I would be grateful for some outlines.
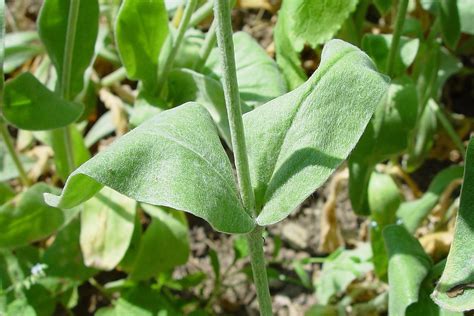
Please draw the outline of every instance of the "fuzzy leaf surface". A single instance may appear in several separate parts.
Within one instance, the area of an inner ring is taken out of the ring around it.
[[[76,121],[81,115],[84,109],[83,105],[79,103],[66,101],[60,98],[45,86],[29,72],[25,72],[7,83],[5,87],[4,94],[3,114],[8,121],[20,129],[29,130],[49,130],[64,127]]]
[[[80,1],[79,10],[73,48],[73,56],[70,64],[71,70],[71,80],[70,97],[73,98],[84,89],[84,73],[91,63],[94,55],[96,39],[97,39],[99,22],[99,5],[97,0]],[[71,1],[57,0],[47,0],[43,3],[38,20],[39,35],[57,72],[58,78],[62,77],[65,55],[66,38],[67,34],[68,24],[69,9]]]
[[[418,302],[423,281],[428,275],[432,266],[432,261],[424,251],[419,242],[402,225],[390,225],[383,230],[383,234],[389,258],[388,274],[389,286],[389,315],[405,315],[409,306]]]
[[[258,106],[275,98],[287,92],[286,83],[275,61],[269,57],[265,50],[248,33],[242,32],[238,32],[233,35],[233,39],[235,48],[235,54],[237,77],[241,100],[251,106]],[[220,63],[218,49],[214,49],[206,62],[205,66],[204,73],[218,78],[222,78],[222,71]]]
[[[61,196],[46,195],[47,202],[51,205],[59,205],[65,208],[72,207],[90,198],[105,185],[140,202],[155,205],[167,206],[179,210],[187,211],[208,221],[216,230],[232,233],[246,233],[254,227],[254,222],[242,207],[229,160],[220,142],[215,126],[207,110],[195,103],[188,103],[174,109],[162,112],[120,138],[108,148],[85,163],[72,173],[68,180]]]
[[[220,83],[213,78],[188,69],[176,69],[170,72],[168,80],[169,97],[175,106],[188,102],[193,101],[197,102],[206,108],[216,124],[220,135],[231,148],[231,143],[230,130],[223,91]],[[243,112],[248,112],[246,111],[243,108]]]
[[[127,0],[122,2],[117,18],[116,25],[116,40],[120,56],[129,78],[143,81],[147,87],[153,87],[156,83],[158,71],[158,58],[162,47],[169,32],[168,25],[168,15],[163,0],[145,1]]]
[[[257,219],[259,225],[270,225],[285,218],[329,177],[349,154],[361,136],[388,85],[385,77],[376,71],[374,66],[368,56],[354,46],[339,40],[333,40],[327,44],[323,51],[321,64],[317,72],[304,84],[295,90],[269,102],[244,116],[252,183],[256,194],[257,207],[261,212]]]
[[[472,138],[467,148],[464,175],[464,181],[461,191],[461,201],[455,225],[454,239],[447,259],[446,266],[442,275],[432,296],[433,300],[441,307],[452,311],[466,311],[474,309],[474,254],[471,247],[474,243],[474,236],[473,232],[474,222],[474,142]]]

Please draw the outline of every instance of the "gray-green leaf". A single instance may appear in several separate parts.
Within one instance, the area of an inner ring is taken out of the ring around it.
[[[76,121],[81,115],[84,109],[83,105],[79,103],[66,101],[60,98],[46,87],[29,72],[25,72],[7,83],[4,92],[4,104],[2,109],[5,117],[10,123],[21,129],[28,130],[49,130],[64,127]]]
[[[151,89],[156,85],[158,70],[158,60],[161,49],[169,32],[168,25],[168,15],[163,0],[146,1],[124,0],[117,17],[116,28],[116,40],[120,56],[129,78],[143,81],[145,85]]]
[[[61,196],[46,195],[48,204],[70,208],[90,198],[105,185],[140,202],[171,207],[175,209],[189,212],[206,220],[217,230],[232,233],[246,233],[254,227],[255,223],[242,207],[233,174],[231,165],[221,144],[214,124],[207,110],[195,103],[188,103],[174,109],[162,112],[120,138],[106,150],[100,153],[74,171],[68,179]]]
[[[474,227],[474,214],[473,210],[474,200],[474,141],[471,139],[467,150],[465,163],[464,180],[461,191],[461,202],[456,220],[454,238],[447,260],[445,269],[432,295],[433,300],[439,305],[447,310],[456,311],[465,311],[474,309],[474,254],[472,251],[472,246],[474,242],[473,225]]]
[[[67,61],[70,65],[71,82],[70,93],[70,98],[74,98],[77,94],[81,92],[84,86],[84,73],[91,63],[92,59],[94,55],[95,45],[98,33],[99,17],[99,6],[97,0],[82,0],[80,3],[74,40],[74,47],[71,60]],[[61,79],[65,62],[65,48],[67,39],[69,10],[71,1],[57,0],[45,0],[41,9],[38,21],[39,34],[41,39],[45,46],[49,56],[56,69],[59,78]]]
[[[473,0],[457,0],[457,6],[459,11],[461,27],[461,31],[469,34],[474,35],[474,7],[472,1]]]
[[[328,178],[349,154],[361,136],[388,85],[386,79],[374,69],[374,65],[366,55],[354,46],[339,40],[333,40],[327,44],[323,51],[320,68],[307,82],[295,90],[269,102],[244,116],[252,182],[256,194],[257,208],[262,210],[256,221],[261,225],[270,225],[283,219]]]
[[[202,105],[208,110],[216,125],[222,138],[223,138],[227,145],[231,146],[230,130],[223,91],[220,83],[211,77],[204,75],[188,69],[176,69],[169,73],[168,84],[169,98],[175,106],[191,101],[195,101]],[[250,109],[243,109],[243,112],[247,112]]]
[[[291,90],[302,84],[305,80],[306,76],[300,64],[299,55],[303,48],[305,43],[309,43],[313,48],[330,40],[342,26],[344,22],[355,9],[359,0],[342,0],[320,1],[294,0],[285,0],[282,4],[275,29],[275,38],[276,58],[285,75],[286,79]]]
[[[248,34],[244,32],[238,32],[233,35],[233,39],[235,48],[235,54],[237,77],[241,100],[251,106],[258,106],[275,98],[287,92],[286,83],[275,61],[269,57],[263,48]],[[222,78],[222,71],[219,57],[218,50],[214,49],[206,62],[204,73],[218,78]]]
[[[398,225],[390,225],[384,229],[383,234],[389,257],[388,277],[389,283],[389,315],[405,315],[408,307],[419,301],[420,291],[423,281],[427,276],[432,266],[431,260],[424,251],[418,240],[411,236],[404,226]]]

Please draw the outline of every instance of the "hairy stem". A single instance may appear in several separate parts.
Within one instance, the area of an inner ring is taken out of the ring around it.
[[[71,100],[71,73],[73,58],[75,40],[77,29],[77,23],[79,14],[80,2],[82,0],[70,0],[70,3],[68,15],[68,22],[65,43],[64,56],[61,76],[59,82],[59,93],[62,98],[66,100]],[[72,139],[69,127],[67,126],[63,128],[64,138],[64,146],[66,151],[68,168],[68,174],[75,168],[74,152],[72,144]]]
[[[160,94],[162,90],[168,74],[171,69],[175,59],[184,37],[184,35],[188,27],[191,16],[195,9],[197,5],[197,0],[189,0],[186,6],[183,17],[180,22],[178,29],[178,33],[174,42],[172,48],[169,53],[165,58],[162,71],[159,72],[156,92],[156,96]]]
[[[254,217],[257,215],[255,209],[255,198],[251,183],[248,159],[247,154],[244,129],[240,101],[236,72],[233,41],[232,36],[231,13],[229,0],[215,0],[214,13],[217,25],[217,40],[221,58],[221,63],[223,71],[223,85],[232,143],[239,187],[242,201],[246,211]],[[250,258],[261,314],[267,316],[272,314],[271,301],[268,284],[263,247],[262,228],[258,226],[246,236],[249,247]]]
[[[392,39],[391,47],[389,53],[386,72],[390,76],[392,77],[395,64],[397,54],[399,47],[400,39],[402,30],[406,15],[408,3],[408,0],[399,0],[398,11],[396,19],[395,27]]]
[[[249,248],[250,259],[253,273],[254,285],[255,283],[261,316],[267,316],[272,315],[272,311],[271,298],[269,290],[265,259],[264,254],[262,232],[263,234],[263,227],[257,226],[254,230],[247,235],[247,240]]]
[[[231,136],[231,141],[233,149],[238,181],[243,204],[245,208],[249,213],[254,215],[255,202],[250,177],[243,122],[236,71],[232,33],[229,0],[215,0],[215,15],[217,26],[217,38],[223,72],[223,76],[222,80],[227,111]]]

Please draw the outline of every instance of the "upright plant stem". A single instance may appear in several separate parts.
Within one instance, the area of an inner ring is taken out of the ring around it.
[[[24,186],[29,186],[30,182],[28,178],[25,170],[16,152],[10,135],[5,122],[0,113],[0,134],[13,161],[17,169],[20,176],[21,181]],[[4,59],[4,47],[5,25],[5,0],[0,0],[0,110],[3,106],[3,99],[4,77],[3,67]]]
[[[253,216],[256,217],[255,204],[255,199],[251,183],[247,153],[245,141],[245,137],[235,65],[232,31],[229,0],[215,0],[214,13],[217,25],[217,38],[223,72],[223,85],[232,143],[239,187],[243,204],[247,212]],[[260,307],[261,315],[267,316],[272,314],[271,301],[268,284],[263,248],[262,227],[258,226],[246,236],[249,247],[250,257],[257,294]]]
[[[13,142],[9,133],[6,125],[2,118],[0,116],[0,133],[6,146],[7,150],[11,157],[18,171],[20,178],[21,181],[24,186],[29,186],[30,184],[27,174],[22,164],[14,147]]]
[[[250,260],[253,273],[253,278],[256,289],[260,310],[261,316],[268,316],[272,315],[272,304],[269,290],[265,259],[264,255],[263,240],[262,234],[264,229],[260,226],[257,226],[254,230],[247,235],[247,241],[249,249]]]
[[[197,0],[189,0],[186,6],[183,17],[180,22],[178,29],[178,33],[174,42],[171,50],[164,60],[163,66],[163,70],[159,72],[158,79],[156,94],[159,95],[162,90],[168,74],[172,67],[175,58],[181,45],[185,33],[188,27],[191,16],[195,9],[197,5]]]
[[[80,2],[82,0],[70,0],[70,3],[68,15],[68,22],[66,34],[64,56],[61,75],[59,83],[59,93],[62,98],[66,100],[71,100],[71,72],[75,40],[77,29],[77,23],[79,14]],[[64,137],[64,142],[66,151],[68,168],[68,173],[70,173],[75,167],[74,153],[72,143],[72,138],[69,126],[63,127]]]
[[[395,27],[392,39],[391,47],[389,53],[387,64],[387,68],[386,71],[389,76],[392,76],[395,64],[397,54],[399,47],[400,39],[402,30],[406,15],[408,3],[408,0],[399,0],[398,10]]]

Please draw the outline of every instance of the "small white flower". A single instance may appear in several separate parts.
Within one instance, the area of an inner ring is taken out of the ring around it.
[[[44,270],[48,267],[47,266],[46,264],[36,263],[31,269],[31,274],[33,277],[37,277],[44,276],[45,274]]]

